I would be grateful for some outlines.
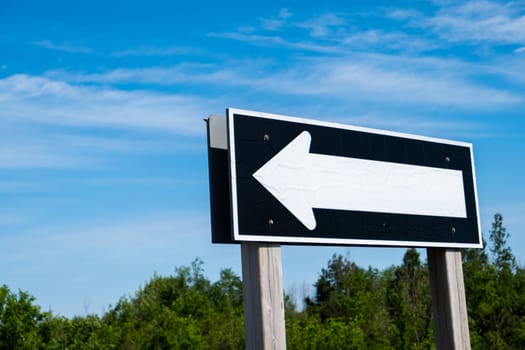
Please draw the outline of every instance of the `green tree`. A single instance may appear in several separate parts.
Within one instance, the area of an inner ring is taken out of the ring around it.
[[[489,258],[486,252],[487,246],[486,242],[483,238],[483,248],[474,248],[462,249],[462,258],[467,308],[469,319],[470,336],[472,349],[485,349],[486,345],[483,336],[487,329],[491,327],[486,318],[481,316],[487,313],[490,308],[490,304],[496,293],[495,271],[494,266],[490,264]]]
[[[403,258],[403,264],[394,269],[393,278],[390,280],[387,295],[389,311],[396,329],[395,342],[396,348],[411,349],[429,349],[434,344],[430,290],[427,266],[422,264],[420,260],[420,255],[416,249],[410,248],[406,252]]]
[[[41,324],[51,315],[41,312],[40,308],[32,303],[36,300],[26,292],[20,291],[16,294],[12,293],[6,285],[0,286],[0,349],[38,349],[42,344],[42,337],[39,331]]]
[[[493,262],[498,270],[511,270],[516,268],[516,261],[511,249],[507,244],[508,239],[510,235],[509,234],[506,229],[503,225],[503,218],[501,214],[498,213],[494,215],[494,220],[492,224],[492,228],[490,232],[490,237],[491,245],[490,250],[492,254],[493,258]]]
[[[388,336],[391,326],[389,316],[386,307],[386,286],[379,271],[371,268],[367,270],[359,267],[354,263],[339,255],[334,255],[328,263],[327,268],[323,268],[320,276],[315,285],[315,295],[313,299],[307,298],[306,302],[308,314],[314,317],[318,317],[325,327],[339,327],[341,322],[352,329],[348,334],[362,334],[365,349],[389,349],[390,345]],[[350,344],[352,339],[346,338],[346,342]]]
[[[508,243],[509,235],[503,224],[503,218],[501,214],[495,214],[489,238],[490,259],[484,249],[479,250],[467,249],[463,258],[467,304],[469,315],[469,323],[473,349],[525,349],[525,343],[525,285],[525,274],[523,270],[517,263]]]
[[[242,282],[231,270],[223,270],[219,281],[213,284],[203,276],[202,261],[196,259],[190,267],[178,267],[174,276],[162,277],[156,275],[131,298],[122,298],[117,305],[106,314],[105,321],[111,326],[118,329],[120,334],[117,348],[122,349],[239,349],[244,348],[244,336],[242,302]]]

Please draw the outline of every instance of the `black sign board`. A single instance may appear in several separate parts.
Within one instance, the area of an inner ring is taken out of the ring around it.
[[[230,196],[227,200],[221,199],[221,203],[229,205],[229,213],[223,208],[221,226],[222,237],[230,236],[234,242],[243,241],[275,242],[297,244],[317,244],[440,247],[482,247],[479,220],[472,150],[472,144],[432,138],[235,109],[227,109],[227,140]],[[212,203],[212,214],[217,205]],[[231,230],[223,229],[229,223]],[[221,161],[226,161],[222,152]]]

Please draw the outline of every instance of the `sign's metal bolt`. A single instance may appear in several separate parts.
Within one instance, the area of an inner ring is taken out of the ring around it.
[[[452,226],[451,231],[453,232],[451,233],[456,233],[456,227]]]
[[[446,156],[445,159],[445,160],[448,164],[451,160],[449,156]]]
[[[270,218],[268,221],[269,226],[270,225],[273,225],[274,223],[273,219]]]
[[[270,138],[268,134],[266,132],[263,137],[264,142],[265,141],[269,141],[269,137]]]

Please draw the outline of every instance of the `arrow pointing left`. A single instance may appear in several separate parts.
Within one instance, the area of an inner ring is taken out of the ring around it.
[[[355,211],[466,218],[466,209],[462,170],[457,170],[389,162],[310,153],[311,134],[304,131],[253,174],[254,178],[300,221],[308,230],[314,230],[317,224],[312,208]]]

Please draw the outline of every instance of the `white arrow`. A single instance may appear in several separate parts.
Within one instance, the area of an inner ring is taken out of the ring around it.
[[[311,136],[308,131],[304,131],[252,175],[305,226],[310,230],[314,230],[317,225],[312,208],[342,210],[466,218],[466,210],[462,171],[354,158],[309,153]]]

